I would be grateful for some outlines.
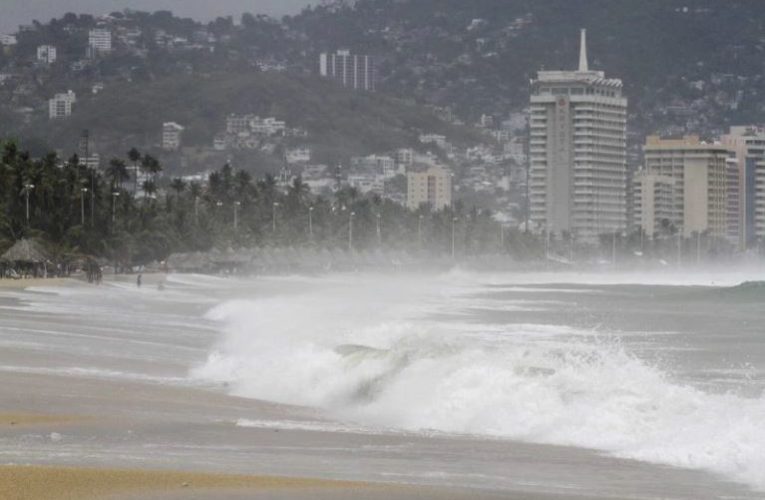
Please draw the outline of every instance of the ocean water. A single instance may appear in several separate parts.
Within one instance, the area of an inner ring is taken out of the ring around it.
[[[290,284],[290,292],[251,296],[243,292],[210,303],[204,319],[218,332],[214,346],[190,372],[190,379],[202,383],[224,383],[234,395],[317,408],[352,431],[456,434],[590,448],[620,457],[667,465],[708,470],[765,492],[765,271],[751,270],[738,272],[585,274],[514,273],[484,274],[456,271],[436,276],[339,275],[320,278],[282,278]],[[239,425],[267,426],[275,424],[243,421]]]
[[[765,493],[765,269],[680,273],[477,273],[458,270],[438,275],[337,274],[317,277],[291,276],[235,280],[195,275],[169,275],[163,291],[150,282],[138,291],[132,281],[108,282],[103,286],[35,287],[25,290],[0,290],[0,375],[11,372],[145,384],[201,387],[234,395],[314,408],[320,420],[289,413],[273,417],[243,413],[234,417],[240,427],[357,434],[362,433],[437,436],[440,443],[452,435],[468,435],[483,440],[511,440],[594,449],[611,456],[713,472]],[[28,445],[18,453],[30,454]]]

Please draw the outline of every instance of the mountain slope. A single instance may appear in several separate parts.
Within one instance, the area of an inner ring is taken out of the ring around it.
[[[134,145],[157,143],[161,136],[161,124],[166,121],[175,121],[185,126],[184,145],[210,146],[215,133],[225,130],[225,118],[230,113],[254,113],[263,117],[274,116],[287,122],[288,126],[305,128],[310,135],[306,141],[320,149],[326,160],[357,154],[388,150],[407,145],[415,145],[420,132],[435,132],[445,134],[458,143],[477,139],[477,132],[463,127],[456,127],[441,120],[425,108],[383,95],[353,92],[316,77],[277,73],[247,72],[220,72],[211,74],[173,76],[152,82],[120,83],[109,87],[98,95],[80,100],[73,115],[68,120],[39,124],[43,133],[55,145],[62,146],[76,144],[76,138],[82,129],[89,129],[102,150],[123,151]]]

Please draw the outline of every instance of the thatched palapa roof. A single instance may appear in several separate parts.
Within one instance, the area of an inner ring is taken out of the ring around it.
[[[40,243],[34,240],[26,239],[19,240],[0,257],[0,261],[11,262],[38,263],[44,262],[48,260],[47,253]]]

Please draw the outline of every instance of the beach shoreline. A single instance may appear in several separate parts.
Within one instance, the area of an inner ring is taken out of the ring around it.
[[[72,278],[59,283],[74,288],[61,294],[12,289],[2,291],[10,305],[0,311],[0,420],[0,464],[31,466],[23,482],[47,491],[46,482],[55,480],[97,484],[114,473],[125,490],[98,490],[96,494],[123,500],[153,499],[162,500],[267,498],[272,499],[416,498],[427,499],[636,499],[659,498],[694,500],[726,497],[748,499],[760,498],[748,488],[703,471],[683,469],[612,457],[591,449],[521,442],[497,438],[429,432],[378,432],[349,427],[318,409],[238,397],[227,382],[191,378],[190,369],[203,363],[220,339],[220,327],[204,318],[212,306],[244,292],[264,297],[292,293],[317,284],[300,279],[255,280],[251,288],[235,289],[243,283],[221,280],[197,302],[176,294],[193,286],[193,276],[169,284],[163,294],[155,286],[165,274],[149,275],[146,290],[136,291],[133,274],[118,278],[122,286],[108,286],[109,292]],[[24,499],[81,498],[57,488],[58,496],[18,497]],[[254,481],[244,488],[232,487],[229,475]],[[291,486],[263,485],[263,478],[284,478]],[[344,486],[327,489],[312,480],[338,482]],[[157,485],[154,489],[132,490],[137,483]],[[18,479],[18,469],[10,469],[8,483]],[[178,481],[182,473],[198,479]],[[254,426],[236,425],[240,421],[257,422]],[[183,481],[200,487],[182,487]]]

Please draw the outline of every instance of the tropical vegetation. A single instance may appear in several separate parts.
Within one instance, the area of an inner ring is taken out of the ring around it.
[[[0,237],[5,247],[23,237],[33,237],[47,242],[54,255],[81,255],[101,257],[123,267],[164,260],[173,252],[207,251],[212,248],[275,247],[307,246],[355,251],[398,250],[431,255],[460,256],[511,252],[517,257],[538,255],[539,245],[535,238],[517,231],[505,231],[487,212],[467,208],[458,203],[444,210],[432,211],[425,208],[413,212],[394,202],[375,196],[363,196],[355,189],[343,186],[328,198],[314,195],[299,177],[283,187],[271,175],[256,180],[247,171],[234,169],[227,165],[211,173],[205,183],[159,177],[162,167],[156,159],[133,149],[124,158],[113,158],[103,171],[88,167],[75,155],[63,162],[53,153],[34,159],[10,140],[2,146],[0,163]]]

